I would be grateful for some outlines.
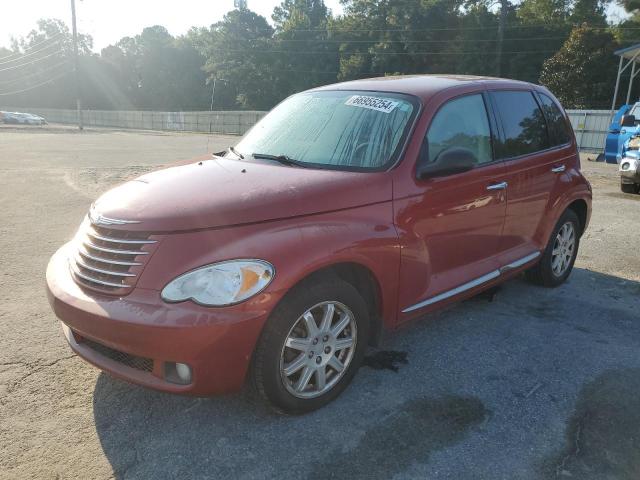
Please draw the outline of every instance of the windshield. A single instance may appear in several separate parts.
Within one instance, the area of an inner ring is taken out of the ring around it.
[[[375,92],[335,91],[316,91],[294,95],[280,104],[251,129],[235,148],[245,156],[256,154],[287,157],[299,163],[306,163],[321,167],[363,170],[372,170],[384,168],[396,158],[411,125],[417,109],[416,99],[405,95]]]

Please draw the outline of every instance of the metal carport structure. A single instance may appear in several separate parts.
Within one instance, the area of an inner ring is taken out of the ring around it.
[[[621,76],[624,71],[630,66],[632,67],[625,104],[629,104],[633,82],[635,77],[640,73],[640,69],[636,69],[636,65],[640,62],[640,44],[637,44],[615,51],[614,54],[619,56],[620,58],[617,76],[611,110],[611,117],[615,112],[616,101],[618,96]]]

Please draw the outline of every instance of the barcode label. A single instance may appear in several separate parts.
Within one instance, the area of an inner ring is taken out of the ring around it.
[[[389,113],[395,109],[399,102],[387,99],[369,96],[354,95],[348,99],[344,104],[347,105],[370,109],[387,113]]]

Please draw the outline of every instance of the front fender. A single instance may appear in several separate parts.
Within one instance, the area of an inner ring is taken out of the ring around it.
[[[392,202],[383,202],[376,204],[334,212],[240,226],[185,233],[169,234],[163,239],[139,279],[138,287],[160,291],[171,280],[181,274],[201,266],[225,260],[240,258],[258,258],[270,262],[275,268],[276,273],[272,282],[264,291],[241,304],[243,309],[258,313],[269,313],[289,290],[313,272],[329,266],[341,263],[356,263],[365,267],[373,274],[380,288],[382,314],[385,322],[394,323],[397,310],[397,289],[400,261],[400,250],[397,235],[392,223]]]

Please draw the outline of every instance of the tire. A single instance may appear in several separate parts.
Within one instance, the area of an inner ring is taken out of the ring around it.
[[[555,226],[548,243],[538,263],[526,272],[527,279],[536,284],[547,287],[556,287],[564,283],[571,273],[578,251],[581,232],[579,219],[574,211],[568,209],[562,215]],[[569,235],[572,231],[572,247],[569,252],[568,245],[571,243],[565,235]],[[562,241],[559,235],[567,239],[564,247]]]
[[[325,406],[341,394],[355,375],[363,359],[369,336],[369,315],[367,305],[357,290],[350,284],[334,276],[316,276],[304,282],[292,290],[276,308],[265,325],[254,354],[252,369],[253,382],[256,390],[273,408],[281,413],[298,414],[309,412]],[[322,327],[327,324],[323,320],[332,307],[333,312],[329,323],[334,332]],[[319,331],[314,335],[310,335],[309,313]],[[324,392],[319,374],[325,377]],[[344,346],[349,343],[349,337],[354,345],[350,348]],[[306,377],[307,381],[305,388],[300,389]],[[337,369],[340,365],[344,367],[340,373]],[[348,325],[337,331],[348,320]]]
[[[624,193],[629,193],[634,194],[632,193],[637,193],[638,189],[638,185],[634,183],[622,183],[621,181],[621,191]]]

